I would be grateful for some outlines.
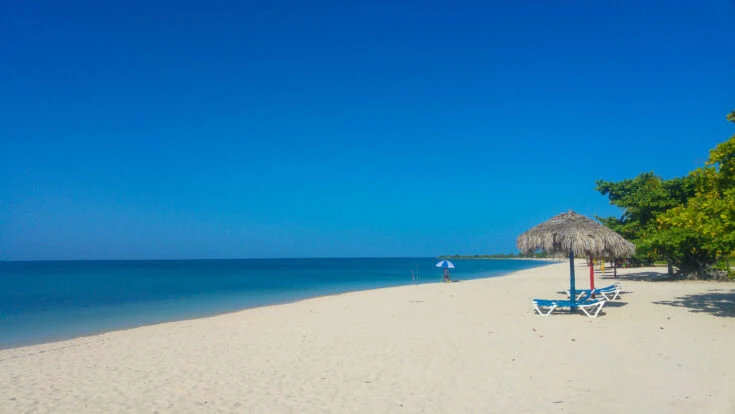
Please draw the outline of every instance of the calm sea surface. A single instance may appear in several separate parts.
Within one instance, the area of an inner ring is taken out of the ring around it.
[[[430,258],[361,258],[357,259],[256,259],[234,260],[5,262],[0,262],[0,349],[64,339],[150,324],[194,318],[259,306],[289,302],[312,297],[358,290],[422,283],[439,283],[443,270],[433,266],[438,260]],[[455,260],[452,279],[464,280],[491,277],[546,264],[538,261],[506,260]]]

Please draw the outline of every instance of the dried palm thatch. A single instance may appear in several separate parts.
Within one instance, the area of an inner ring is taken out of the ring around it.
[[[531,253],[540,248],[550,254],[559,253],[569,254],[571,250],[575,256],[588,257],[586,256],[617,258],[631,257],[635,252],[635,245],[629,242],[617,233],[595,221],[571,211],[553,217],[547,221],[536,226],[517,237],[517,246],[522,253]]]

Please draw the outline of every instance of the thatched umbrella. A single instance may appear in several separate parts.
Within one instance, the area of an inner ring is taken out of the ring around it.
[[[617,233],[595,221],[572,211],[552,217],[547,221],[536,226],[517,237],[517,247],[524,253],[531,253],[540,248],[549,253],[560,253],[569,254],[570,260],[570,279],[571,301],[575,299],[574,256],[599,257],[611,257],[616,258],[633,256],[635,249],[635,245],[629,242]],[[594,271],[590,260],[590,289],[594,289]]]

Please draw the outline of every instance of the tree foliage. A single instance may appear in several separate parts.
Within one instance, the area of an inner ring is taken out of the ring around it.
[[[712,150],[705,166],[691,172],[690,176],[696,184],[696,191],[694,196],[689,199],[685,205],[676,207],[667,211],[658,218],[659,227],[664,230],[675,229],[687,229],[691,231],[702,239],[702,244],[697,249],[709,252],[709,263],[718,257],[730,255],[735,249],[735,134],[730,139],[720,144]],[[732,112],[727,118],[735,123],[735,116]]]
[[[597,181],[597,191],[609,197],[611,204],[620,207],[625,211],[621,217],[597,218],[604,224],[620,234],[627,239],[636,244],[636,259],[643,261],[649,261],[660,257],[673,262],[675,253],[680,247],[681,234],[673,235],[665,235],[660,233],[657,221],[658,216],[670,209],[684,204],[696,192],[693,180],[688,177],[677,178],[670,180],[665,180],[651,172],[641,174],[637,177],[616,182]]]
[[[616,182],[597,181],[597,191],[609,197],[611,204],[621,207],[625,211],[621,217],[600,218],[601,222],[636,244],[637,251],[636,256],[639,260],[665,259],[679,268],[681,272],[698,277],[709,277],[714,274],[709,270],[719,257],[729,257],[735,249],[735,135],[714,148],[704,166],[683,177],[665,180],[651,172],[642,174],[635,178]],[[735,123],[735,110],[726,118]]]

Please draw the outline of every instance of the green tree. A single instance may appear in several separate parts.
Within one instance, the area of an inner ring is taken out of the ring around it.
[[[676,263],[676,253],[681,247],[678,242],[672,243],[673,235],[658,234],[660,230],[656,219],[661,214],[674,207],[685,204],[689,198],[695,195],[695,186],[693,180],[688,177],[665,180],[651,172],[646,172],[632,179],[628,179],[617,182],[609,182],[598,179],[596,190],[609,197],[610,203],[623,209],[622,217],[615,217],[597,218],[605,225],[617,232],[630,241],[636,244],[636,259],[643,262],[649,262],[656,259],[663,259],[671,263]],[[695,239],[690,242],[696,243]]]
[[[711,267],[719,257],[728,258],[735,248],[735,135],[709,152],[710,156],[704,167],[697,169],[684,177],[666,180],[651,173],[644,173],[635,178],[616,182],[597,181],[597,191],[609,197],[611,204],[621,207],[624,212],[620,218],[614,217],[600,218],[603,223],[636,244],[636,257],[641,260],[662,258],[679,268],[680,272],[699,278],[718,277],[722,274]],[[728,121],[735,122],[735,110],[727,116]]]
[[[674,230],[688,230],[701,239],[702,243],[693,249],[708,254],[706,260],[690,265],[691,271],[701,273],[700,277],[708,277],[710,272],[707,266],[720,257],[728,258],[735,249],[735,134],[730,139],[718,145],[710,152],[710,156],[704,167],[696,170],[689,174],[696,186],[695,195],[687,201],[686,205],[678,206],[667,211],[657,219],[660,229],[665,231]],[[735,123],[735,112],[728,114],[728,120]]]

